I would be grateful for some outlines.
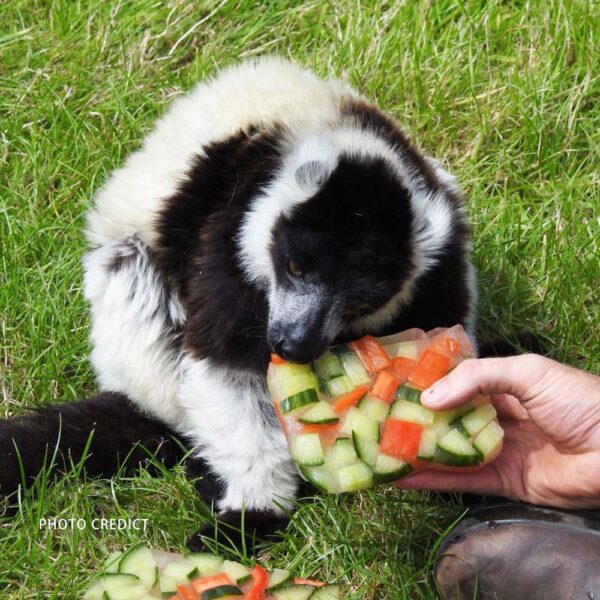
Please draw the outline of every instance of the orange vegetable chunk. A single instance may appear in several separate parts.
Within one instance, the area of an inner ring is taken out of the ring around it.
[[[229,585],[232,583],[226,573],[221,573],[211,576],[199,577],[193,580],[191,584],[196,593],[200,596],[205,590],[224,585]]]
[[[349,392],[339,397],[332,405],[333,410],[340,413],[355,405],[369,389],[369,385],[362,385]]]
[[[375,382],[371,391],[372,395],[387,403],[391,402],[397,389],[402,382],[399,377],[386,371],[380,371],[377,376]]]
[[[408,376],[417,365],[417,361],[404,357],[395,357],[392,361],[390,365],[386,370],[391,373],[400,378],[400,383],[404,383]]]
[[[252,571],[252,585],[246,594],[243,600],[265,600],[265,592],[268,582],[269,576],[265,569],[258,565],[256,565]]]
[[[326,583],[316,580],[309,579],[295,578],[294,580],[294,584],[297,585],[309,585],[315,587],[322,587],[326,585]]]
[[[271,356],[271,362],[275,364],[285,364],[287,361],[278,355],[274,353],[272,353]]]
[[[358,340],[348,344],[357,354],[368,372],[372,374],[388,366],[392,360],[378,340],[371,336],[366,336]]]
[[[393,457],[406,460],[414,460],[417,456],[421,441],[424,426],[421,424],[395,419],[388,419],[384,424],[380,452]]]
[[[177,585],[178,593],[177,598],[183,600],[198,600],[199,596],[190,585],[179,584]]]
[[[414,369],[408,377],[408,381],[421,389],[425,389],[429,387],[439,379],[446,375],[450,366],[450,358],[431,349],[427,349]]]

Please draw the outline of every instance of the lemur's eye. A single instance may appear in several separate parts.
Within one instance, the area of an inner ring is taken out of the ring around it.
[[[288,259],[287,267],[288,271],[293,277],[298,278],[302,277],[304,273],[303,272],[299,265],[294,261],[290,259],[289,261]]]

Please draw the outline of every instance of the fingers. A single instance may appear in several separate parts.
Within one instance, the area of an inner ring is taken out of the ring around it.
[[[468,473],[460,473],[441,471],[423,471],[399,480],[394,484],[401,489],[413,489],[443,492],[454,492],[473,493],[485,495],[505,495],[506,491],[502,489],[502,481],[496,470],[488,466],[479,471]]]
[[[520,421],[530,418],[527,409],[520,403],[518,399],[511,395],[507,394],[496,394],[491,396],[491,400],[504,427],[504,422],[508,420]]]
[[[531,391],[545,374],[551,361],[540,356],[530,354],[503,358],[470,359],[461,363],[445,377],[423,392],[420,399],[424,405],[433,409],[449,409],[460,405],[480,394],[509,394],[523,402],[529,399]]]

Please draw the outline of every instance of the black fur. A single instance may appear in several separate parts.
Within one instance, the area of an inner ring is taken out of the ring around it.
[[[51,475],[67,472],[85,458],[85,472],[92,476],[110,477],[122,469],[127,472],[141,465],[151,466],[151,458],[160,461],[167,467],[175,465],[184,455],[184,447],[164,424],[141,414],[126,397],[120,394],[106,392],[94,397],[77,402],[57,405],[42,409],[37,412],[2,422],[0,429],[0,496],[11,496],[21,483],[29,487],[37,475],[46,467]]]
[[[265,336],[266,306],[264,294],[246,283],[239,268],[235,238],[242,218],[250,201],[270,182],[279,163],[281,130],[250,134],[242,133],[206,148],[206,156],[196,158],[186,181],[168,202],[158,222],[160,237],[159,263],[165,276],[171,279],[180,293],[187,315],[183,338],[184,347],[197,358],[209,357],[217,364],[264,373],[268,362],[269,350]]]
[[[233,547],[239,549],[245,547],[249,552],[254,554],[260,545],[266,542],[274,542],[279,536],[280,532],[284,531],[289,521],[289,517],[266,511],[247,510],[243,511],[227,511],[219,514],[213,525],[209,524],[200,529],[195,535],[187,541],[187,547],[194,552],[203,551],[210,548],[211,544],[219,546]]]
[[[403,282],[413,267],[413,251],[410,241],[412,215],[409,206],[409,193],[390,172],[389,168],[382,160],[362,163],[342,157],[333,173],[316,195],[295,211],[290,219],[281,218],[275,230],[272,254],[279,285],[293,288],[298,280],[288,274],[286,264],[290,258],[299,265],[303,273],[302,279],[307,282],[313,281],[328,290],[329,295],[342,297],[345,305],[342,309],[348,321],[361,314],[366,314],[379,308],[398,292]]]

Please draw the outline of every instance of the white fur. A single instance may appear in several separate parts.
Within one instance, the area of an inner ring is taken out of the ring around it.
[[[284,435],[277,423],[269,395],[265,387],[264,379],[241,374],[216,367],[207,360],[193,361],[188,358],[184,362],[184,377],[179,397],[190,424],[187,434],[198,446],[198,452],[226,485],[225,495],[218,503],[219,510],[251,509],[280,511],[291,508],[291,500],[295,497],[297,486],[296,470],[291,460]]]
[[[167,322],[167,318],[176,323],[182,323],[184,313],[175,300],[166,298],[157,273],[145,256],[143,246],[132,239],[123,242],[113,242],[91,251],[84,258],[85,277],[84,286],[85,295],[91,306],[92,325],[91,336],[93,347],[91,358],[101,389],[123,393],[136,402],[142,411],[160,419],[174,428],[179,428],[184,414],[176,400],[180,377],[177,357],[169,347],[171,325]],[[111,271],[110,266],[117,256],[132,259],[117,271]]]

